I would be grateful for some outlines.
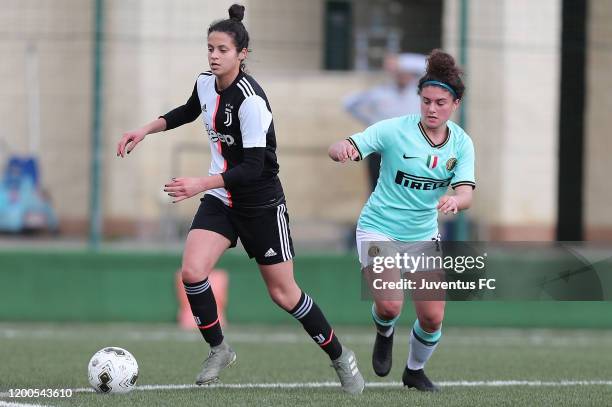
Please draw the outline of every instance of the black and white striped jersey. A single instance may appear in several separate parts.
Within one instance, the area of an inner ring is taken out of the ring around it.
[[[195,120],[202,113],[207,137],[210,145],[212,158],[208,175],[222,174],[226,188],[218,188],[205,192],[218,198],[225,204],[231,207],[263,207],[277,205],[285,200],[281,184],[277,175],[279,170],[276,155],[276,141],[270,105],[263,90],[253,78],[241,71],[232,84],[222,91],[217,90],[215,77],[210,71],[198,75],[192,94],[185,105],[176,108],[162,116],[166,121],[166,131]]]

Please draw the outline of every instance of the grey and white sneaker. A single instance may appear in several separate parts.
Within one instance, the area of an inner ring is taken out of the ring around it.
[[[221,370],[233,364],[236,359],[236,354],[225,340],[217,346],[211,347],[208,357],[204,360],[202,370],[196,378],[196,385],[206,385],[218,382],[219,380],[218,376]]]
[[[341,383],[341,386],[344,391],[350,394],[355,395],[361,394],[364,388],[365,384],[363,377],[360,372],[357,365],[357,360],[353,351],[342,346],[342,355],[337,359],[332,361],[332,366],[335,369]]]

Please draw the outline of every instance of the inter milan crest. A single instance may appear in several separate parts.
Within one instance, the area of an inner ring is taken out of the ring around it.
[[[228,127],[231,126],[232,122],[232,112],[233,106],[230,104],[226,104],[225,109],[225,113],[226,117],[225,118],[224,125]]]
[[[456,166],[457,162],[457,159],[453,157],[446,162],[446,168],[448,171],[452,171]]]

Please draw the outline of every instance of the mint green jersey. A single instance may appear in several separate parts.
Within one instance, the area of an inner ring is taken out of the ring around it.
[[[447,121],[448,133],[446,139],[436,146],[428,137],[420,122],[420,115],[408,115],[379,122],[348,138],[358,151],[361,159],[376,151],[381,154],[380,173],[376,187],[364,207],[359,218],[358,229],[378,232],[400,241],[420,241],[429,240],[438,231],[437,218],[437,203],[451,185],[452,189],[462,185],[469,185],[475,188],[474,165],[474,150],[472,141],[462,128],[452,121]]]

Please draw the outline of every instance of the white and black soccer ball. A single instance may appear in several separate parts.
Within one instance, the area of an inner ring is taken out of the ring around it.
[[[126,350],[118,347],[106,347],[95,353],[89,362],[88,367],[88,374],[89,382],[96,392],[110,394],[127,393],[134,389],[138,376],[138,365],[136,360],[132,354]]]

